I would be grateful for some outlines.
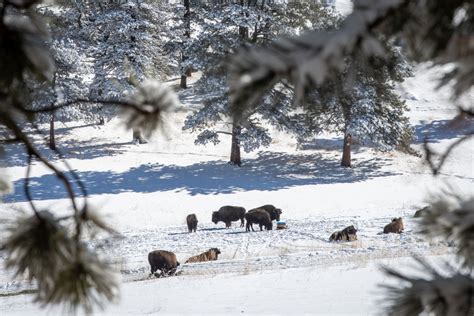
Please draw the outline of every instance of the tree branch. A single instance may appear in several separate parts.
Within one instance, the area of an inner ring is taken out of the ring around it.
[[[134,103],[120,100],[112,100],[90,99],[86,99],[80,98],[57,105],[53,105],[39,109],[27,109],[23,108],[21,111],[26,114],[35,114],[52,112],[60,109],[74,105],[80,103],[95,104],[95,103],[99,104],[110,105],[117,105],[126,108],[131,108],[136,111],[142,114],[147,115],[155,112],[153,111],[147,110]]]
[[[232,135],[232,133],[230,132],[220,131],[216,131],[216,133],[221,134]]]
[[[426,160],[430,168],[435,176],[438,175],[446,160],[452,151],[458,146],[472,137],[474,137],[474,133],[470,133],[457,140],[449,146],[441,156],[439,163],[437,165],[433,160],[433,156],[437,155],[428,147],[428,143],[427,139],[425,139],[424,144],[424,148],[426,156]]]

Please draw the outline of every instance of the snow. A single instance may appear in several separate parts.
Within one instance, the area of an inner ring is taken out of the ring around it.
[[[56,144],[64,150],[68,161],[87,184],[90,204],[97,208],[122,235],[119,239],[98,238],[87,242],[110,259],[123,278],[121,300],[108,306],[102,313],[111,314],[191,313],[196,314],[329,314],[380,315],[383,292],[378,286],[392,281],[380,272],[380,264],[407,270],[412,253],[426,256],[437,262],[452,258],[452,249],[445,241],[425,239],[416,232],[418,220],[411,218],[416,210],[424,206],[428,198],[449,184],[463,195],[472,195],[474,186],[474,140],[466,142],[450,156],[439,177],[433,177],[421,158],[397,152],[382,153],[369,148],[355,148],[353,155],[354,169],[340,169],[342,140],[329,133],[297,149],[296,141],[282,132],[271,129],[273,143],[264,151],[243,154],[243,166],[239,168],[227,165],[231,140],[223,138],[217,146],[194,146],[195,135],[181,130],[188,111],[170,115],[163,131],[152,136],[149,143],[137,146],[131,143],[131,131],[125,130],[118,119],[101,126],[78,122],[59,125]],[[470,125],[454,131],[447,128],[449,121],[457,114],[448,89],[436,89],[436,80],[441,70],[422,66],[398,90],[410,108],[410,122],[415,130],[414,148],[420,150],[426,135],[432,148],[440,152],[474,126]],[[289,229],[247,233],[235,223],[229,230],[221,223],[213,225],[210,214],[224,205],[239,205],[248,209],[269,203],[281,208]],[[62,309],[44,310],[32,302],[32,294],[14,295],[35,287],[20,277],[12,279],[12,272],[4,269],[5,253],[0,249],[0,315],[64,314]],[[7,173],[14,183],[15,193],[6,196],[0,207],[0,242],[4,235],[3,225],[20,209],[29,209],[22,190],[26,158],[21,147],[10,144],[5,150],[10,159],[0,171],[0,175]],[[68,203],[58,181],[43,167],[36,164],[32,171],[33,195],[39,208],[49,208],[59,213],[67,211]],[[149,279],[148,252],[156,249],[167,249],[175,252],[181,264],[179,276],[160,279]],[[358,230],[358,241],[351,243],[328,243],[330,233],[353,224]],[[222,252],[217,262],[184,265],[186,258],[217,246]],[[380,234],[391,217],[404,217],[406,231],[402,235]],[[184,219],[188,213],[196,213],[199,220],[197,233],[188,234]],[[184,109],[192,110],[197,102],[188,90],[180,94]],[[335,0],[336,9],[345,15],[352,11],[352,2]],[[48,154],[58,165],[62,165],[59,159]],[[465,99],[472,102],[474,94]]]
[[[449,183],[465,195],[473,194],[474,166],[474,148],[472,140],[453,153],[439,177],[434,179],[422,159],[397,152],[381,153],[369,148],[356,148],[353,154],[355,168],[343,169],[339,167],[341,140],[328,134],[297,150],[295,140],[278,131],[272,131],[275,140],[268,150],[244,155],[242,168],[227,165],[231,139],[216,146],[196,147],[193,143],[194,135],[180,131],[186,114],[179,112],[170,116],[165,133],[154,134],[147,145],[131,145],[131,132],[119,127],[119,121],[112,121],[103,126],[67,123],[58,130],[57,143],[65,149],[67,160],[86,182],[90,193],[89,202],[107,216],[107,220],[124,235],[119,239],[98,238],[87,242],[113,261],[123,280],[121,302],[107,306],[105,314],[183,313],[257,314],[266,313],[378,314],[381,310],[376,298],[383,294],[378,285],[388,281],[379,269],[380,262],[398,268],[406,265],[414,253],[433,258],[449,259],[453,249],[443,240],[427,240],[416,232],[418,220],[412,218],[415,210],[426,205],[426,199]],[[463,131],[448,130],[445,125],[456,113],[446,91],[434,89],[437,70],[419,66],[414,78],[409,79],[400,90],[411,110],[409,114],[417,136],[413,146],[420,151],[425,134],[435,150],[441,150],[460,137]],[[270,203],[283,210],[282,219],[286,220],[289,229],[247,233],[235,223],[230,229],[211,223],[211,213],[224,205],[239,205],[248,209]],[[25,171],[25,157],[21,148],[11,145],[5,149],[12,159],[6,162],[5,170],[14,181],[15,193],[5,197],[0,207],[0,219],[11,218],[15,208],[28,208],[21,187]],[[32,171],[33,192],[37,205],[62,212],[69,206],[55,178],[43,167],[36,165]],[[179,276],[165,279],[148,279],[147,253],[155,249],[167,249],[175,252],[181,264]],[[62,313],[61,309],[43,310],[33,304],[31,295],[1,296],[0,314]],[[35,287],[19,277],[12,280],[12,271],[0,270],[0,295],[13,294]],[[354,224],[358,230],[359,241],[352,243],[328,243],[330,233]],[[216,246],[223,252],[216,263],[184,264],[186,258]],[[400,235],[380,234],[391,217],[404,217],[406,232]],[[188,234],[184,220],[188,213],[196,213],[199,220],[198,233]],[[0,250],[0,262],[5,261],[5,254]]]

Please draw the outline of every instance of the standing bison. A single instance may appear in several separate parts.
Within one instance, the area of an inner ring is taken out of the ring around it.
[[[397,218],[393,218],[391,223],[387,224],[384,228],[384,229],[383,233],[387,234],[390,233],[402,233],[404,229],[404,226],[403,221],[401,217]]]
[[[154,274],[157,270],[161,270],[161,276],[166,274],[171,275],[175,273],[177,268],[180,264],[177,260],[176,256],[173,252],[162,250],[156,250],[148,253],[148,259],[151,269],[151,274]]]
[[[254,231],[253,226],[253,224],[258,224],[260,228],[261,232],[264,225],[267,230],[272,230],[272,222],[270,216],[266,210],[262,209],[254,209],[245,214],[245,218],[247,222],[246,225],[246,231],[250,231],[251,228],[253,232]]]
[[[347,227],[341,231],[337,231],[332,234],[329,239],[331,241],[353,241],[357,240],[357,234],[356,236],[357,231],[354,227],[353,225]]]
[[[282,214],[282,210],[275,207],[276,206],[270,205],[263,205],[263,206],[250,210],[249,212],[254,210],[261,209],[265,210],[270,216],[270,218],[273,222],[273,220],[280,221],[280,215]]]
[[[196,232],[197,228],[198,221],[196,215],[197,214],[189,214],[188,216],[187,214],[186,220],[189,233],[194,232],[192,231]]]
[[[240,220],[241,224],[240,228],[244,226],[244,217],[246,212],[245,208],[241,207],[233,206],[223,206],[217,211],[212,213],[212,221],[215,225],[216,224],[221,221],[225,223],[227,228],[231,226],[231,222]]]

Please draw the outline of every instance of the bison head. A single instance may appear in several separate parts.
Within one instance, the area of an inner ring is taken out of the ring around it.
[[[219,213],[217,212],[213,212],[212,215],[212,222],[215,224],[217,224],[219,220]]]
[[[356,234],[357,232],[357,231],[352,224],[351,226],[350,226],[343,230],[348,234]]]
[[[282,214],[282,210],[280,209],[276,209],[275,212],[275,216],[277,221],[280,221],[280,215]]]

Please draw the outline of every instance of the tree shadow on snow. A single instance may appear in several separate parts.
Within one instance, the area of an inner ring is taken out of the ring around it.
[[[231,235],[240,234],[244,234],[249,233],[251,232],[248,232],[244,230],[245,231],[238,231],[228,232],[225,234]],[[257,232],[257,231],[258,230],[254,231]],[[243,229],[245,229],[244,227]]]
[[[381,158],[375,158],[359,162],[355,161],[356,168],[342,168],[338,159],[324,157],[320,154],[296,155],[273,152],[262,152],[257,158],[245,160],[241,168],[232,166],[222,161],[202,162],[187,166],[152,164],[144,164],[121,173],[109,171],[90,171],[78,172],[79,177],[84,181],[90,195],[107,194],[115,194],[130,192],[150,193],[160,191],[186,191],[191,195],[229,194],[234,192],[255,190],[262,191],[272,191],[297,186],[308,185],[361,182],[373,178],[397,175],[396,173],[382,170],[383,166],[390,163],[391,159]],[[39,200],[58,199],[67,197],[65,190],[54,175],[49,174],[31,179],[33,198]],[[22,190],[23,180],[14,182],[15,194],[5,196],[5,202],[15,202],[26,201]]]
[[[100,140],[91,138],[92,139],[80,141],[77,140],[57,141],[57,146],[58,148],[66,159],[78,159],[82,160],[99,158],[100,157],[117,155],[121,153],[126,145],[131,145],[133,142],[106,143],[91,145],[91,143],[101,142]],[[27,156],[24,145],[19,144],[8,144],[4,146],[5,156],[7,158],[0,162],[0,166],[5,167],[23,167],[27,165]],[[57,162],[62,158],[44,145],[38,146],[38,147],[43,156],[52,162]]]
[[[457,138],[461,137],[470,133],[474,133],[474,121],[465,121],[461,126],[453,127],[450,125],[454,122],[451,120],[436,120],[425,124],[419,124],[414,126],[414,143],[419,144],[424,143],[425,139],[430,143],[436,143],[445,140]]]
[[[228,228],[222,227],[218,227],[214,228],[207,228],[199,229],[199,231],[218,231],[225,230]]]

